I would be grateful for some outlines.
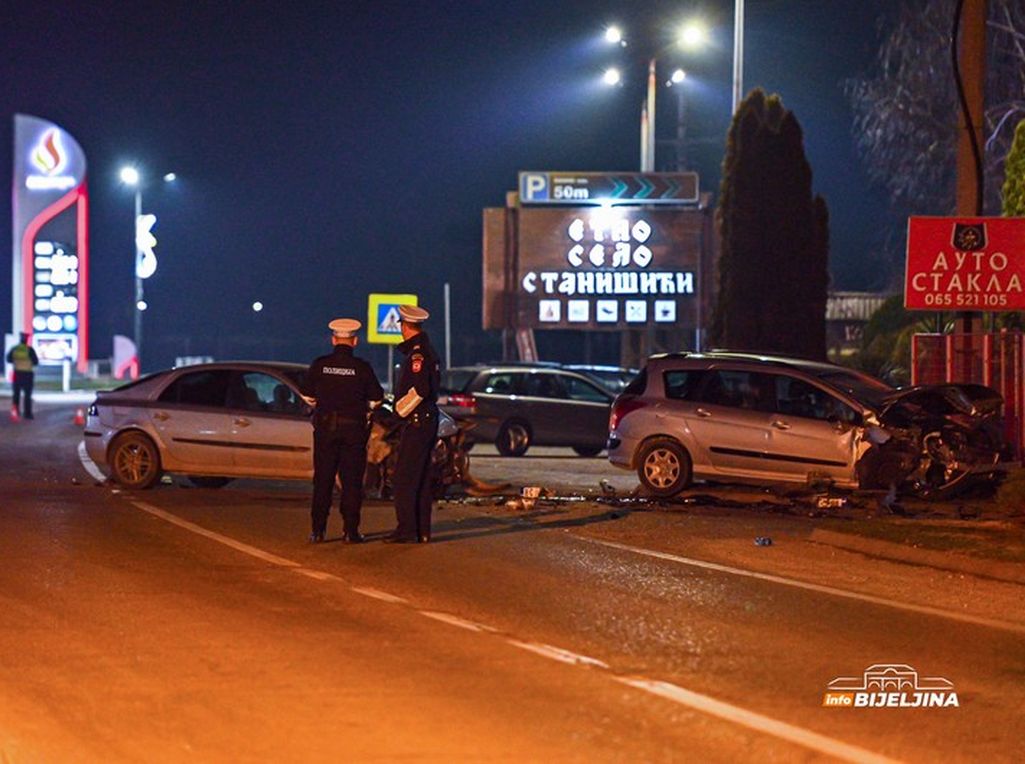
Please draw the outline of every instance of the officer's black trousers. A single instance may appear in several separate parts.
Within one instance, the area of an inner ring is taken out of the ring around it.
[[[393,478],[393,485],[397,523],[395,534],[407,538],[430,537],[433,490],[431,468],[431,454],[437,438],[438,422],[437,412],[426,415],[413,415],[403,431],[399,444],[397,464]]]
[[[336,475],[340,478],[342,486],[340,508],[343,519],[344,533],[355,533],[359,528],[366,455],[367,429],[363,424],[354,422],[329,426],[319,423],[314,430],[314,487],[311,513],[313,533],[323,533],[326,529]]]
[[[32,403],[32,396],[34,381],[34,372],[28,371],[15,371],[13,376],[12,395],[12,406],[17,411],[21,411],[21,415],[26,418],[33,418]],[[23,392],[24,394],[24,407],[22,411],[20,408],[20,403]]]

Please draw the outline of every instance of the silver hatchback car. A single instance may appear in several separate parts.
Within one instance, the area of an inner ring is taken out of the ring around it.
[[[853,369],[796,359],[724,352],[654,355],[642,373],[619,395],[610,413],[608,453],[611,464],[636,471],[642,484],[656,495],[673,496],[695,479],[756,483],[826,483],[843,488],[905,486],[918,495],[935,497],[964,483],[971,475],[992,473],[1000,452],[1000,395],[979,385],[936,385],[898,390]]]

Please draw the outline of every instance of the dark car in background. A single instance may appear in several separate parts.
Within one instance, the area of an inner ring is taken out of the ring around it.
[[[639,369],[632,369],[608,365],[576,364],[565,364],[562,368],[584,374],[596,380],[613,395],[619,395],[639,373]]]
[[[613,395],[594,379],[582,373],[546,364],[497,364],[450,368],[443,373],[439,406],[455,419],[472,421],[476,426],[469,433],[475,442],[493,442],[502,455],[521,456],[533,445],[570,447],[583,456],[595,456],[603,450],[607,439],[607,423]]]

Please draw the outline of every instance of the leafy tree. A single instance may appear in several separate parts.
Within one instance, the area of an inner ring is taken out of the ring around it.
[[[1003,215],[1007,217],[1025,217],[1025,120],[1021,120],[1017,125],[1011,147],[1004,166],[1004,182],[1002,190],[1003,202]],[[1025,317],[1021,311],[999,313],[995,315],[995,327],[1020,331],[1025,329]]]
[[[761,89],[753,91],[740,105],[729,130],[721,190],[721,200],[717,212],[722,242],[719,270],[719,293],[711,328],[712,339],[718,345],[736,350],[783,353],[813,358],[826,358],[825,309],[828,281],[828,209],[822,197],[812,197],[812,172],[804,153],[803,134],[795,116],[784,107],[779,95],[766,95]]]
[[[912,334],[935,331],[936,316],[908,311],[903,307],[903,295],[894,295],[886,300],[871,316],[863,331],[861,345],[858,352],[852,360],[855,367],[896,385],[906,385],[910,379],[909,361]]]
[[[891,16],[880,21],[880,29],[885,32],[878,55],[878,68],[872,76],[848,80],[847,89],[854,113],[853,133],[872,180],[885,189],[898,212],[913,214],[948,214],[954,212],[956,187],[956,147],[960,109],[957,100],[949,49],[956,0],[900,0]],[[1003,178],[1003,160],[1010,146],[1015,118],[1025,114],[1025,4],[1020,0],[988,0],[987,66],[984,152],[986,183],[986,208],[991,214],[999,208],[997,201]]]
[[[1021,120],[1017,126],[1009,154],[1005,163],[1005,177],[1003,187],[1003,215],[1007,217],[1025,217],[1025,120]]]

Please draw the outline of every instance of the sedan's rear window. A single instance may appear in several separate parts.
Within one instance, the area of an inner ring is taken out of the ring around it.
[[[161,393],[159,400],[165,403],[176,403],[196,406],[215,407],[224,407],[226,403],[226,397],[229,379],[231,374],[231,370],[209,370],[182,374]]]

